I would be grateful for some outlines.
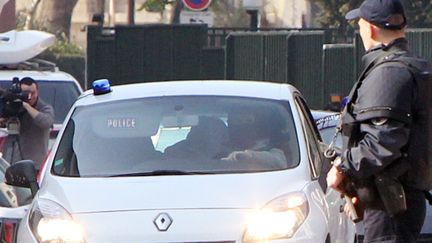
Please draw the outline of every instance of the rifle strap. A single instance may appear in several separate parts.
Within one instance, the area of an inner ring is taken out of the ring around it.
[[[432,205],[432,194],[428,191],[424,191],[424,193],[425,197],[429,204],[430,205]]]

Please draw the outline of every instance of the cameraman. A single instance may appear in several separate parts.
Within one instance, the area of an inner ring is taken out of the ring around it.
[[[20,86],[22,93],[28,93],[28,99],[22,101],[22,111],[18,113],[17,117],[19,121],[18,143],[11,149],[13,149],[13,162],[24,159],[34,160],[36,169],[39,170],[45,158],[48,151],[48,144],[50,129],[54,122],[54,110],[52,106],[47,104],[39,98],[39,88],[37,82],[33,79],[29,77],[25,77],[20,80]],[[14,118],[12,117],[6,120],[10,120]]]

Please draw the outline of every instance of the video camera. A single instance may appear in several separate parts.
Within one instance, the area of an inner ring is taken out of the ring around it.
[[[21,83],[18,77],[14,77],[12,81],[12,85],[8,90],[0,89],[0,117],[5,118],[15,117],[24,111],[22,104],[22,102],[28,102],[29,98],[29,92],[23,92],[21,88]]]

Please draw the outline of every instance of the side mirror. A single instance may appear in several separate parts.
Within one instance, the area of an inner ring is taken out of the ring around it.
[[[13,186],[24,187],[30,188],[33,197],[34,197],[39,188],[37,180],[37,173],[34,164],[33,160],[22,160],[17,162],[16,162],[7,168],[5,174],[6,184]]]

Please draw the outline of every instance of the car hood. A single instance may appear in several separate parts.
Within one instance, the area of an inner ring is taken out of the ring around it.
[[[275,198],[290,192],[301,191],[308,180],[294,171],[287,171],[256,173],[220,175],[158,176],[146,177],[86,178],[73,178],[51,177],[46,178],[38,196],[58,202],[71,213],[83,213],[113,211],[170,209],[176,209],[245,208],[259,208]]]

